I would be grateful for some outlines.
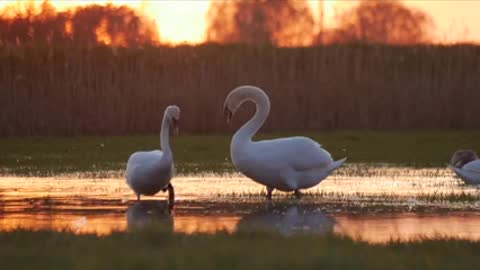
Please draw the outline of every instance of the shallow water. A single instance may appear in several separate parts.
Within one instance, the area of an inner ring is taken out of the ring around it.
[[[373,169],[349,167],[324,181],[316,187],[309,190],[301,200],[294,199],[291,195],[281,192],[274,193],[273,204],[267,204],[263,196],[263,187],[237,174],[227,175],[204,175],[177,177],[173,181],[177,196],[174,210],[170,213],[165,201],[166,194],[161,193],[154,197],[145,197],[141,203],[135,202],[135,197],[121,178],[98,179],[88,179],[70,176],[50,178],[16,177],[0,177],[0,231],[6,231],[20,228],[32,230],[42,229],[69,230],[78,233],[94,233],[102,235],[117,231],[131,230],[153,223],[178,233],[215,233],[221,231],[231,232],[251,229],[274,230],[287,234],[298,232],[317,233],[321,234],[330,232],[378,244],[393,239],[403,241],[425,237],[453,237],[480,240],[480,213],[474,210],[480,210],[479,191],[474,187],[464,186],[450,171],[442,169],[379,168]]]

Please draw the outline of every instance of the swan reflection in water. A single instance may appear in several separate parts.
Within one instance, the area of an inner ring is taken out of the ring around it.
[[[307,233],[326,234],[332,232],[335,224],[335,220],[325,215],[317,208],[307,207],[299,205],[293,205],[295,206],[284,207],[268,207],[264,210],[245,216],[238,224],[237,230],[242,231],[242,230],[247,231],[257,230],[266,231],[275,231],[285,235],[290,235],[296,233]]]
[[[161,229],[165,231],[169,231],[173,232],[174,228],[174,222],[173,217],[169,209],[168,203],[164,201],[155,200],[151,201],[138,201],[128,206],[126,214],[128,230],[142,229],[143,228],[153,227]]]

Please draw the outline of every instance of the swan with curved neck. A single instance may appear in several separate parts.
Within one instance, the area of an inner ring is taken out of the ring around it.
[[[450,162],[449,167],[467,184],[480,184],[480,160],[477,154],[472,150],[457,150],[454,154]]]
[[[242,173],[256,182],[266,186],[267,190],[267,198],[271,199],[273,189],[277,189],[281,191],[294,191],[296,196],[300,197],[300,190],[309,188],[318,184],[345,162],[346,158],[334,162],[331,155],[321,147],[321,145],[309,138],[303,137],[292,137],[259,141],[252,141],[253,137],[266,121],[270,111],[270,102],[268,97],[262,89],[254,86],[245,85],[233,89],[226,98],[224,105],[224,112],[228,122],[240,106],[246,101],[250,101],[256,104],[256,110],[255,115],[240,128],[233,136],[230,147],[231,157],[234,166]]]
[[[160,142],[162,150],[144,151],[139,151],[132,154],[128,159],[126,171],[126,181],[130,188],[134,191],[139,201],[141,195],[145,195],[152,196],[161,190],[165,192],[168,190],[169,198],[169,202],[173,207],[174,195],[174,189],[170,182],[174,172],[173,155],[169,144],[170,126],[174,131],[178,131],[177,123],[180,117],[180,110],[178,106],[173,105],[166,108],[163,117],[160,135]]]

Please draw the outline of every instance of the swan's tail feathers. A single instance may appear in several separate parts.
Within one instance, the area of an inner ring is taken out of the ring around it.
[[[347,157],[344,158],[339,160],[338,160],[332,163],[330,167],[330,172],[331,172],[339,168],[347,159]]]

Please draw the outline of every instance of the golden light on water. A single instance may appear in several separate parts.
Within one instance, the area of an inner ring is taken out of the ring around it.
[[[283,231],[305,228],[315,229],[318,224],[335,234],[343,235],[373,243],[383,243],[393,239],[404,241],[423,238],[452,237],[475,240],[480,240],[480,215],[471,211],[480,209],[480,203],[447,198],[455,195],[479,197],[479,192],[474,188],[461,185],[448,169],[421,169],[378,167],[371,169],[359,166],[346,166],[313,189],[308,190],[313,196],[302,199],[301,204],[288,206],[279,212],[266,210],[262,194],[263,187],[237,174],[219,176],[212,174],[177,177],[172,182],[176,190],[177,202],[173,213],[168,213],[165,200],[166,194],[160,193],[153,197],[144,197],[141,204],[134,202],[135,197],[122,178],[93,179],[63,176],[39,178],[29,177],[0,177],[0,186],[2,201],[0,208],[0,231],[11,231],[19,228],[31,230],[67,230],[78,234],[89,233],[107,235],[115,231],[126,231],[152,222],[169,231],[188,234],[201,233],[234,232],[247,226],[258,226],[277,229],[280,223]],[[343,209],[347,205],[361,209],[399,207],[406,210],[394,213],[351,213]],[[416,208],[451,209],[448,215],[433,212],[415,213]],[[274,193],[274,202],[287,200],[284,193]],[[317,210],[333,203],[342,205],[342,209],[328,209]],[[305,207],[313,207],[314,212],[306,212]]]
[[[480,216],[470,213],[463,213],[452,215],[417,215],[408,213],[395,215],[357,216],[351,217],[340,214],[331,214],[336,223],[332,229],[333,233],[372,243],[384,243],[393,239],[402,241],[406,241],[427,238],[443,237],[480,240],[480,233],[477,229],[480,225]],[[64,230],[80,234],[108,235],[116,231],[121,232],[130,229],[125,214],[90,214],[85,216],[60,213],[52,214],[5,214],[0,221],[0,231],[10,231],[18,229],[35,230],[51,230],[60,231]],[[213,216],[192,215],[174,217],[171,223],[163,222],[159,223],[163,230],[170,230],[174,232],[187,234],[200,233],[212,234],[220,232],[234,233],[243,218],[236,216],[211,215]],[[272,229],[276,228],[272,223]]]
[[[123,232],[129,230],[129,224],[124,214],[100,214],[76,215],[69,213],[39,213],[35,214],[5,214],[0,221],[0,231],[11,231],[19,229],[30,230],[43,230],[66,231],[72,232],[78,234],[85,234],[108,235],[114,232]],[[201,233],[212,234],[220,232],[225,232],[232,233],[236,230],[237,224],[240,219],[239,217],[223,216],[203,216],[198,215],[194,216],[183,216],[175,217],[170,224],[165,222],[160,224],[164,230],[172,230],[177,233],[191,234],[196,233]],[[171,225],[171,229],[166,227]]]

